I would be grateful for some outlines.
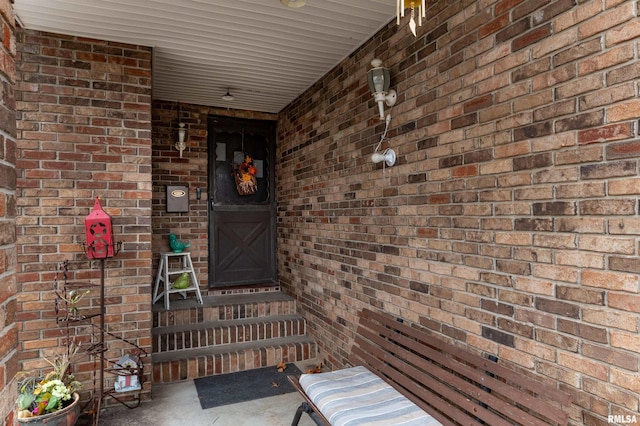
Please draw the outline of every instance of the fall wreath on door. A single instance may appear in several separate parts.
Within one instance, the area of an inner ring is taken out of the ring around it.
[[[253,162],[253,158],[249,155],[245,153],[243,162],[234,170],[234,174],[237,190],[240,195],[250,195],[255,194],[257,187],[256,175],[258,171]]]

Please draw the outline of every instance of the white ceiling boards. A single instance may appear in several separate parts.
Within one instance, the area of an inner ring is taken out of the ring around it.
[[[187,103],[261,111],[274,113],[279,111],[383,26],[395,18],[395,0],[307,0],[305,7],[286,7],[277,0],[15,0],[15,10],[20,21],[30,29],[154,47],[153,80],[154,98]],[[221,99],[228,90],[235,98],[234,102]]]

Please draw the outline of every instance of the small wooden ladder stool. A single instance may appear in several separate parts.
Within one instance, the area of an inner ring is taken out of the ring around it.
[[[160,262],[154,286],[153,303],[155,304],[160,298],[164,297],[165,310],[169,310],[169,295],[172,293],[180,293],[185,300],[189,291],[195,291],[198,303],[203,304],[203,302],[198,283],[189,252],[183,253],[166,252],[161,254]],[[190,283],[189,287],[182,289],[177,289],[173,287],[170,277],[174,275],[180,275],[184,273],[189,273],[190,277]],[[170,269],[170,258],[177,258],[181,260],[179,269]],[[159,288],[161,283],[163,284],[163,290],[159,292]]]

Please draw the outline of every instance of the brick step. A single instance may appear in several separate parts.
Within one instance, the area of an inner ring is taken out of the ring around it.
[[[274,316],[254,318],[205,322],[198,324],[186,324],[155,328],[152,330],[153,342],[153,352],[158,353],[186,349],[193,349],[203,347],[262,340],[306,334],[306,321],[297,315],[272,315]]]
[[[280,362],[290,363],[314,359],[317,355],[317,348],[315,342],[305,336],[298,335],[265,340],[236,343],[193,349],[186,349],[153,354],[153,383],[168,383],[233,372],[273,366]]]
[[[165,310],[163,304],[159,302],[152,306],[153,322],[153,328],[191,324],[200,324],[206,322],[266,317],[273,315],[294,315],[296,311],[295,300],[280,292],[255,292],[257,293],[203,296],[203,304],[198,304],[194,297],[183,299],[177,294],[172,295],[169,311]]]

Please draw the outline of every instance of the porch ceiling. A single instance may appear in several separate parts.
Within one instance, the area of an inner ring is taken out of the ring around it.
[[[153,95],[155,99],[274,113],[278,112],[392,19],[395,14],[395,0],[309,0],[303,8],[286,8],[277,0],[15,0],[15,12],[25,28],[153,47]],[[225,101],[220,98],[228,91],[235,97],[235,101]]]

